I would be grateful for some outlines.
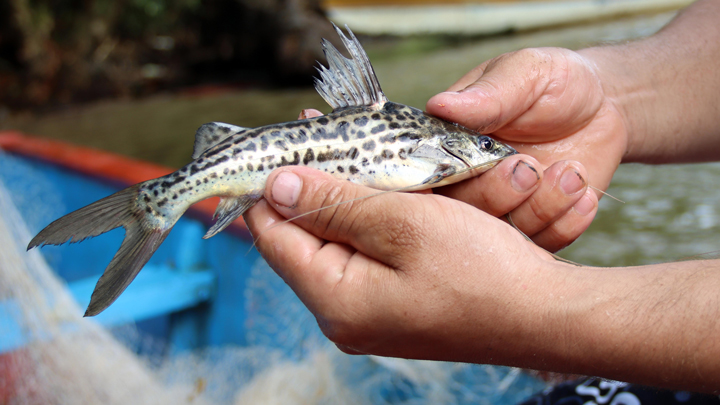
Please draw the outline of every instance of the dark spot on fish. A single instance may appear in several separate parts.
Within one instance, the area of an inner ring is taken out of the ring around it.
[[[163,181],[161,184],[162,188],[168,188],[176,184],[180,183],[185,180],[185,177],[181,176],[177,176],[171,181]]]
[[[326,117],[319,117],[316,122],[321,125],[326,125],[330,122],[329,121]]]
[[[421,117],[417,120],[420,125],[424,125],[426,123],[426,119]]]
[[[337,166],[337,171],[341,173],[344,173],[344,168],[341,166]]]
[[[348,169],[351,174],[356,174],[360,171],[359,170],[356,166],[352,165],[348,167]]]
[[[186,188],[182,188],[179,190],[178,191],[179,194],[183,194],[188,191]]]
[[[396,115],[396,119],[400,120],[398,121],[402,121],[406,120],[406,118],[403,114],[399,113]]]
[[[371,129],[371,133],[373,134],[377,134],[378,133],[386,130],[386,126],[385,124],[381,124]]]
[[[214,173],[214,172],[210,174],[209,177],[210,178],[214,179],[218,177],[217,173]]]
[[[156,198],[159,194],[158,190],[154,190],[153,193]]]
[[[253,152],[257,150],[256,144],[253,142],[249,142],[243,149],[243,150],[248,151],[253,151]]]
[[[375,113],[371,115],[371,118],[374,120],[380,120],[381,118],[381,117],[379,113]]]
[[[406,149],[402,148],[398,151],[398,157],[401,159],[406,159],[407,157],[407,153]]]
[[[149,196],[145,194],[143,197],[143,200],[147,203],[149,203],[151,200]]]
[[[163,198],[163,199],[158,202],[157,201],[157,206],[160,207],[164,206],[167,202],[168,200],[167,198]]]
[[[266,136],[264,135],[260,137],[261,143],[261,147],[260,147],[262,151],[266,151],[269,145],[269,142]],[[278,132],[279,135],[279,131],[275,131],[273,132]]]
[[[383,158],[381,155],[377,155],[373,157],[373,163],[378,164],[380,164],[382,162]]]
[[[237,168],[238,172],[240,173],[244,170],[243,165],[239,165]]]
[[[289,132],[286,135],[287,140],[291,143],[294,144],[301,144],[306,142],[307,140],[307,133],[304,129],[300,129],[297,133]]]
[[[151,190],[155,189],[159,184],[158,182],[154,182],[148,186],[148,189]]]
[[[248,171],[253,171],[254,169],[254,167],[252,163],[247,163],[247,167],[246,165]]]
[[[178,194],[174,194],[172,198],[173,200],[177,200],[178,196]]]
[[[349,138],[347,134],[347,131],[349,127],[349,123],[345,121],[342,121],[337,124],[336,131],[339,136],[341,136],[344,142],[348,142]]]
[[[145,209],[146,212],[148,213],[152,213],[152,210],[148,205]]]
[[[389,128],[392,129],[396,129],[400,128],[400,124],[396,122],[392,122],[389,124]]]
[[[278,140],[274,142],[274,146],[284,151],[288,151],[288,148],[286,143],[282,140]]]
[[[199,172],[200,171],[198,167],[194,164],[190,166],[190,174],[193,175]]]
[[[203,181],[203,183],[208,183],[208,178],[204,178]]]
[[[375,141],[371,139],[370,141],[364,142],[362,146],[363,150],[368,151],[372,151],[374,150],[376,146]]]
[[[354,160],[355,159],[358,157],[359,153],[358,149],[355,147],[351,147],[351,148],[348,152],[348,156],[352,159]]]
[[[420,127],[417,122],[413,121],[412,120],[409,124],[411,128],[415,129],[419,129]]]
[[[362,116],[354,119],[354,124],[358,126],[365,126],[368,122],[369,121],[367,117],[366,116]]]
[[[412,132],[404,132],[398,135],[397,136],[397,140],[401,142],[409,142],[416,141],[422,138],[420,134]]]
[[[233,175],[235,175],[237,173],[236,170],[232,169],[234,170],[231,170],[230,174]]]
[[[200,158],[194,162],[197,164],[202,164],[204,162],[204,158]]]
[[[226,175],[229,173],[229,168],[226,167],[223,171],[223,174]]]
[[[198,178],[198,180],[196,180],[196,186],[198,186],[202,183],[201,182]]]
[[[391,150],[387,149],[384,149],[381,154],[381,156],[385,159],[392,159],[394,155],[394,154]]]
[[[220,126],[219,129],[222,133],[227,134],[232,130],[228,127],[226,127]]]
[[[264,170],[264,166],[263,164],[259,164],[256,170],[259,172],[263,170]]]
[[[304,125],[306,129],[311,129],[312,127],[312,125],[308,122],[307,121]]]
[[[332,157],[332,153],[328,151],[329,152],[322,152],[318,153],[316,158],[319,163],[322,163],[331,159]]]
[[[313,149],[309,148],[306,152],[303,158],[303,164],[307,165],[310,161],[311,162],[315,160],[315,155]]]
[[[287,161],[286,157],[284,156],[281,157],[281,161],[279,165],[279,166],[294,165],[298,165],[300,162],[300,156],[299,154],[296,150],[293,154],[293,160],[291,161]]]
[[[242,153],[242,149],[240,148],[234,148],[232,151],[232,155],[235,156],[241,153]]]
[[[369,165],[369,162],[367,158],[365,156],[363,159],[362,157],[361,164],[362,166],[366,166]]]
[[[393,135],[393,134],[389,134],[379,138],[379,141],[383,143],[394,143],[396,140],[396,136]]]
[[[268,169],[271,170],[274,168],[274,164],[270,163],[269,165],[268,163]]]

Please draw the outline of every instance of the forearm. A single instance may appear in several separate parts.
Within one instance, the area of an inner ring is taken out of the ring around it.
[[[579,52],[594,64],[606,94],[613,102],[623,116],[628,130],[628,149],[622,161],[655,163],[711,161],[720,158],[720,55],[720,0],[701,0],[682,12],[660,32],[648,38],[622,45],[604,46],[585,49]]]
[[[539,368],[596,376],[660,387],[706,392],[720,392],[720,301],[720,260],[710,261],[695,261],[626,268],[599,269],[595,268],[565,269],[560,286],[562,292],[538,294],[543,299],[549,323],[555,325],[556,335],[547,341],[551,344],[544,348],[551,363]]]

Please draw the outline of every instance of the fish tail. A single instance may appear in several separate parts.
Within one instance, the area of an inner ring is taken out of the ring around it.
[[[113,303],[134,279],[163,241],[182,212],[173,219],[161,221],[152,209],[140,207],[140,199],[143,182],[109,196],[60,218],[49,225],[34,237],[28,246],[28,250],[38,246],[62,244],[68,242],[74,243],[99,235],[119,227],[124,227],[126,231],[125,237],[119,249],[99,280],[92,294],[90,303],[84,316],[95,316]]]

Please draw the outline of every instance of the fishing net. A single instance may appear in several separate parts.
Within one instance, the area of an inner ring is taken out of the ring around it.
[[[64,209],[52,201],[52,186],[40,176],[30,178],[23,172],[22,192],[12,185],[10,193],[3,183],[18,183],[10,174],[13,157],[0,154],[0,341],[7,350],[0,354],[0,404],[178,404],[182,403],[203,404],[422,404],[431,403],[514,404],[543,388],[544,384],[517,369],[477,365],[381,358],[372,356],[349,356],[339,351],[323,337],[312,315],[274,272],[261,260],[254,265],[244,292],[245,309],[249,315],[245,323],[247,345],[214,347],[180,353],[143,335],[131,326],[109,331],[85,317],[63,282],[51,270],[38,250],[24,251],[31,236],[16,206],[22,205],[24,214],[32,224],[45,222],[58,214],[41,207],[38,199],[57,211]]]

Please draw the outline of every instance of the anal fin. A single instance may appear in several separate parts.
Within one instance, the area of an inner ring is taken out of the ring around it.
[[[203,239],[208,239],[223,230],[244,213],[248,209],[257,203],[262,197],[262,192],[254,192],[238,197],[229,197],[221,198],[215,213],[214,217],[218,218],[216,223],[211,227],[203,237]]]

